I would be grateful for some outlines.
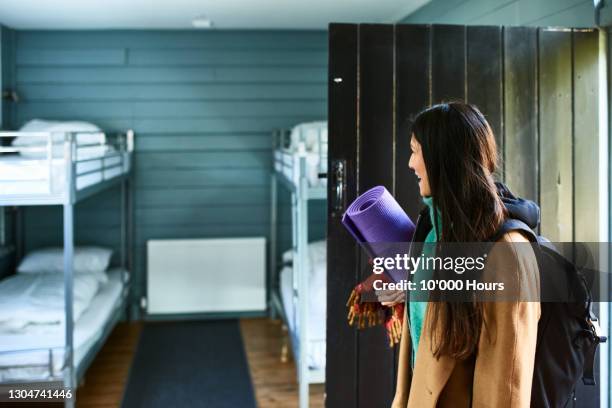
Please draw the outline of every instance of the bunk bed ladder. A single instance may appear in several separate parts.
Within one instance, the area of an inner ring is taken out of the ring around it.
[[[293,257],[298,260],[294,264],[294,281],[297,274],[297,299],[298,305],[293,309],[298,311],[297,319],[293,319],[298,327],[299,358],[297,360],[298,365],[299,387],[299,408],[307,408],[309,403],[309,378],[308,355],[308,316],[309,284],[308,279],[309,275],[308,238],[308,181],[306,177],[306,158],[304,154],[299,155],[300,176],[297,191],[292,194],[292,200],[294,200],[295,215],[296,221],[293,225],[295,226],[296,252]]]
[[[76,382],[75,373],[73,347],[74,341],[73,294],[74,262],[74,217],[75,187],[73,181],[73,175],[75,172],[75,165],[73,158],[76,153],[73,141],[74,134],[67,133],[65,137],[64,146],[64,156],[70,165],[66,167],[65,178],[66,176],[66,186],[69,186],[63,206],[64,276],[65,306],[65,351],[64,358],[65,362],[64,373],[64,386],[69,389],[72,394],[71,397],[65,400],[65,408],[73,408],[75,405]]]
[[[278,287],[277,260],[277,213],[278,189],[276,173],[275,174],[274,168],[271,174],[270,199],[270,225],[269,248],[268,264],[269,268],[267,284],[267,300],[270,319],[275,319],[279,317],[276,304],[274,303],[273,294],[277,292]]]

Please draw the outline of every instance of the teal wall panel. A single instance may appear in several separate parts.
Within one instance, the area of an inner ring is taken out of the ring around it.
[[[425,23],[483,25],[557,26],[586,27],[594,27],[594,8],[592,0],[432,0],[431,2],[402,19],[400,23]]]
[[[16,82],[15,64],[16,58],[15,31],[6,27],[0,25],[0,90],[13,90]],[[14,108],[13,103],[0,98],[0,128],[8,128],[12,126],[14,121]]]
[[[184,31],[17,31],[16,36],[15,71],[18,90],[22,97],[15,114],[15,128],[33,118],[64,120],[89,120],[110,131],[133,128],[136,134],[133,178],[135,217],[135,299],[144,294],[146,280],[146,241],[150,239],[256,236],[269,236],[269,220],[271,153],[271,130],[280,127],[288,127],[303,121],[318,120],[327,118],[327,33],[323,31],[240,31],[212,32]],[[110,190],[77,205],[77,240],[82,244],[100,244],[118,248],[120,229],[119,190]],[[26,249],[59,244],[61,240],[61,212],[59,208],[29,208],[25,213]],[[279,222],[280,250],[288,247],[291,237],[288,193],[283,191],[280,199]],[[326,214],[324,203],[310,204],[312,239],[322,238],[325,233]]]
[[[190,117],[213,118],[221,116],[233,116],[239,113],[252,118],[288,116],[290,118],[295,116],[297,111],[304,115],[326,115],[326,107],[324,103],[314,103],[308,100],[296,101],[289,100],[280,106],[275,100],[254,100],[248,101],[216,100],[204,100],[186,101],[182,100],[138,101],[132,102],[124,100],[118,100],[109,107],[107,102],[101,101],[42,101],[25,103],[21,104],[19,114],[25,117],[29,117],[34,113],[51,118],[65,116],[66,110],[83,117],[114,117],[128,114],[144,117],[166,117],[168,112],[173,112],[172,117],[186,118]]]
[[[0,25],[0,94],[5,90],[13,90],[15,86],[15,31],[4,26]],[[15,116],[14,104],[0,96],[0,129],[11,129]],[[4,222],[0,226],[3,230],[0,233],[5,239],[8,244],[14,241],[13,232],[13,227],[14,223],[13,212],[4,208],[0,208]],[[12,273],[14,269],[14,252],[6,252],[0,247],[0,278]],[[0,146],[8,143],[8,139],[0,139]]]
[[[17,50],[17,64],[21,66],[65,66],[84,65],[89,66],[112,65],[124,65],[126,61],[126,50],[122,48],[108,49],[60,49],[32,48],[21,48]]]
[[[302,31],[298,30],[280,31],[253,30],[211,31],[183,30],[162,30],[150,31],[146,30],[78,31],[69,30],[59,31],[54,31],[47,37],[42,39],[48,32],[34,31],[20,31],[20,44],[25,48],[43,48],[52,47],[57,49],[76,48],[117,48],[140,49],[167,49],[202,48],[222,50],[243,49],[252,50],[256,49],[271,50],[281,49],[300,50],[325,49],[327,46],[326,31]]]
[[[21,82],[20,89],[24,99],[40,101],[69,100],[99,101],[144,100],[246,100],[319,100],[325,97],[326,91],[326,83],[318,84],[266,83],[262,84],[240,83],[203,83],[181,84],[132,84],[126,83],[98,85],[80,84],[30,84]]]
[[[8,59],[6,55],[6,39],[5,28],[0,25],[0,92],[4,89],[5,85],[6,77],[5,79],[6,74],[5,71],[9,66]],[[4,111],[4,101],[2,97],[0,97],[0,129],[3,125]]]
[[[96,71],[96,76],[92,78],[87,67],[57,67],[51,72],[45,67],[25,66],[20,69],[20,78],[30,84],[51,82],[56,83],[79,83],[86,82],[90,84],[104,83],[109,84],[126,82],[134,84],[141,83],[200,83],[210,81],[222,81],[226,83],[254,82],[261,83],[320,83],[322,77],[326,76],[326,67],[309,66],[305,68],[292,66],[279,66],[272,70],[267,67],[236,67],[230,66],[219,68],[212,66],[174,66],[170,67],[164,66],[140,67],[129,66],[113,67],[99,67]]]

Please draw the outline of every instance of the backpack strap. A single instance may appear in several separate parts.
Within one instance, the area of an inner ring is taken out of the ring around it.
[[[592,310],[592,304],[589,300],[588,315],[588,320],[589,330],[585,330],[592,342],[588,351],[585,356],[585,360],[583,372],[583,383],[586,385],[595,385],[596,383],[594,376],[594,369],[596,352],[599,344],[607,342],[607,337],[603,333],[598,323],[598,319]]]
[[[538,239],[534,231],[526,224],[524,222],[517,219],[507,218],[503,223],[499,229],[489,240],[493,242],[497,242],[505,234],[512,231],[519,231],[523,233],[529,240],[529,241],[537,243]]]

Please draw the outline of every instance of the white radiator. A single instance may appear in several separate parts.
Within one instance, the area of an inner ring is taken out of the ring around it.
[[[262,311],[266,310],[265,267],[265,238],[233,238],[227,239],[151,240],[147,242],[147,314],[170,314],[220,312]]]

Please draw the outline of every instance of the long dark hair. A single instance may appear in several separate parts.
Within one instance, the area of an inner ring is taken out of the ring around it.
[[[493,175],[497,168],[498,157],[494,134],[484,116],[475,106],[460,102],[436,104],[417,115],[412,126],[412,133],[421,146],[434,209],[440,213],[441,225],[434,224],[439,242],[474,242],[485,241],[498,230],[506,215],[505,209],[497,193]],[[428,310],[435,318],[427,321],[436,321],[429,328],[432,338],[432,351],[436,357],[447,355],[460,359],[469,357],[476,349],[483,322],[482,304],[475,302],[440,302],[430,302]]]

